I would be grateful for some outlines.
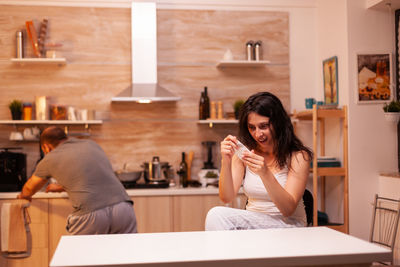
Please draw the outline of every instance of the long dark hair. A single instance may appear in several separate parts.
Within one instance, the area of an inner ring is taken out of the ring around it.
[[[303,151],[303,158],[307,153],[309,161],[312,157],[312,151],[304,145],[296,136],[290,118],[278,97],[268,92],[259,92],[249,97],[243,105],[240,111],[239,120],[239,138],[250,150],[256,148],[257,144],[256,140],[253,139],[248,129],[248,116],[252,111],[262,116],[268,117],[271,127],[271,131],[274,142],[274,155],[280,168],[283,168],[286,164],[290,170],[291,166],[291,161],[293,152]]]

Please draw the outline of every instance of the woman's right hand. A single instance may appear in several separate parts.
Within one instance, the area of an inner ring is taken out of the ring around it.
[[[237,139],[235,136],[229,135],[221,142],[221,154],[222,158],[227,158],[231,160],[235,152],[235,148],[236,150],[238,148],[237,143]]]

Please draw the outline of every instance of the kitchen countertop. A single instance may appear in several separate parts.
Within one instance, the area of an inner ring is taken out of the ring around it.
[[[187,188],[171,187],[169,188],[145,189],[126,189],[128,195],[132,197],[139,196],[171,196],[178,195],[176,196],[183,195],[218,195],[218,188],[212,187],[202,188],[204,187],[194,188]],[[60,193],[55,193],[37,192],[33,197],[34,199],[49,198],[68,198],[68,194],[64,192]],[[19,192],[0,192],[0,199],[16,199]],[[239,194],[243,192],[240,188]]]

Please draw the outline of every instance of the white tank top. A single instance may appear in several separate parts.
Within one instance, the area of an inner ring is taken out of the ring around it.
[[[246,206],[246,210],[254,211],[256,212],[267,213],[273,215],[278,215],[283,216],[279,210],[274,203],[270,198],[268,193],[260,177],[252,172],[246,166],[246,171],[244,180],[243,185],[244,193],[248,198],[248,202]],[[303,222],[306,226],[306,217],[304,204],[301,198],[295,211],[289,218],[298,221]],[[288,168],[286,167],[274,175],[276,179],[283,188],[286,184],[288,173]]]

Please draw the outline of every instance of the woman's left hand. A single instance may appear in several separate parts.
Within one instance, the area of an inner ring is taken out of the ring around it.
[[[243,154],[243,158],[242,160],[249,169],[254,173],[260,176],[265,173],[268,169],[267,165],[266,165],[264,157],[260,156],[253,152],[255,151],[253,150],[250,152],[244,152]]]

